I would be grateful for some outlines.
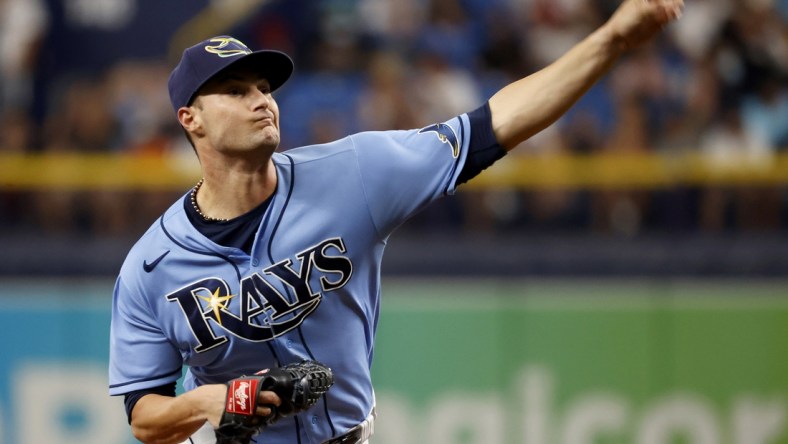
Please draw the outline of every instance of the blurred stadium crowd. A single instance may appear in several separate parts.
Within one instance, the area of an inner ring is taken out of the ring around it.
[[[213,34],[233,34],[253,48],[277,48],[294,56],[297,74],[276,96],[282,111],[283,149],[329,141],[359,130],[418,128],[474,109],[501,86],[545,66],[602,23],[620,2],[611,0],[295,0],[269,2],[225,0],[178,2],[175,6],[153,0],[0,0],[0,152],[191,153],[170,108],[166,87],[167,75],[184,46]],[[742,162],[763,163],[788,146],[788,0],[688,0],[684,17],[659,40],[626,58],[560,121],[509,155],[541,153],[697,152],[709,156],[720,169],[734,168]],[[578,189],[473,191],[435,206],[419,216],[409,227],[491,231],[563,230],[609,232],[634,235],[644,231],[779,231],[788,229],[788,187],[783,184],[734,186],[685,186],[646,190],[601,190]],[[0,226],[7,229],[29,229],[60,233],[139,234],[181,191],[16,191],[0,188]],[[247,8],[239,19],[221,20],[225,11],[242,9]],[[190,35],[187,30],[199,16],[207,26]]]

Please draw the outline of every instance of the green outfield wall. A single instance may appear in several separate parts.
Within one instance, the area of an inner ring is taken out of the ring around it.
[[[472,281],[456,283],[392,283],[386,287],[374,371],[381,413],[376,443],[512,443],[535,444],[560,443],[643,443],[745,444],[788,443],[788,287],[755,283],[650,281],[505,283]]]
[[[377,391],[379,417],[373,444],[411,443],[636,444],[788,444],[788,287],[785,282],[638,280],[577,281],[419,280],[389,279],[385,281],[373,374]],[[40,281],[2,281],[0,287],[0,322],[4,343],[0,357],[0,444],[78,443],[83,444],[132,443],[120,399],[106,396],[109,314],[112,280],[78,281]]]

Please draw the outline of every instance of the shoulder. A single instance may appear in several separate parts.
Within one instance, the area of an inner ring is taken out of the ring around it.
[[[274,162],[279,165],[294,164],[300,164],[315,161],[329,159],[336,156],[347,155],[352,155],[355,149],[354,145],[353,136],[348,136],[333,142],[304,146],[290,149],[286,151],[275,153],[273,157]]]
[[[274,155],[274,162],[278,164],[295,163],[302,163],[344,155],[355,155],[356,151],[370,147],[384,147],[388,144],[400,144],[408,138],[425,130],[421,129],[359,132],[329,143],[310,145],[291,149]]]
[[[181,197],[166,210],[160,217],[156,219],[146,231],[133,245],[128,252],[121,268],[120,275],[125,281],[130,282],[146,274],[150,274],[156,266],[163,259],[162,254],[175,250],[175,241],[169,232],[178,230],[183,221],[187,221]]]
[[[290,163],[303,163],[318,160],[323,160],[344,155],[355,155],[357,151],[373,147],[383,147],[388,144],[400,144],[408,135],[418,133],[419,129],[409,130],[369,131],[356,133],[328,143],[310,145],[294,148],[274,154],[274,162],[279,164]]]

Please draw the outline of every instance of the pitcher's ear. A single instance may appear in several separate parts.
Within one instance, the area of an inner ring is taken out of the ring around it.
[[[196,111],[193,106],[180,107],[177,113],[177,117],[180,124],[188,133],[194,133],[199,132],[201,126],[199,118],[195,112]]]

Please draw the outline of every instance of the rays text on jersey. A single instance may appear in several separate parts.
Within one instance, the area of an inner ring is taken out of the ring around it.
[[[258,342],[270,340],[299,326],[319,306],[324,293],[339,289],[349,281],[353,269],[352,262],[344,255],[347,251],[342,238],[330,238],[297,254],[294,259],[285,259],[242,279],[236,292],[233,292],[229,283],[217,277],[207,277],[192,283],[167,295],[166,299],[171,302],[177,302],[187,319],[198,345],[193,349],[198,353],[211,349],[228,341],[225,332],[249,341]]]

